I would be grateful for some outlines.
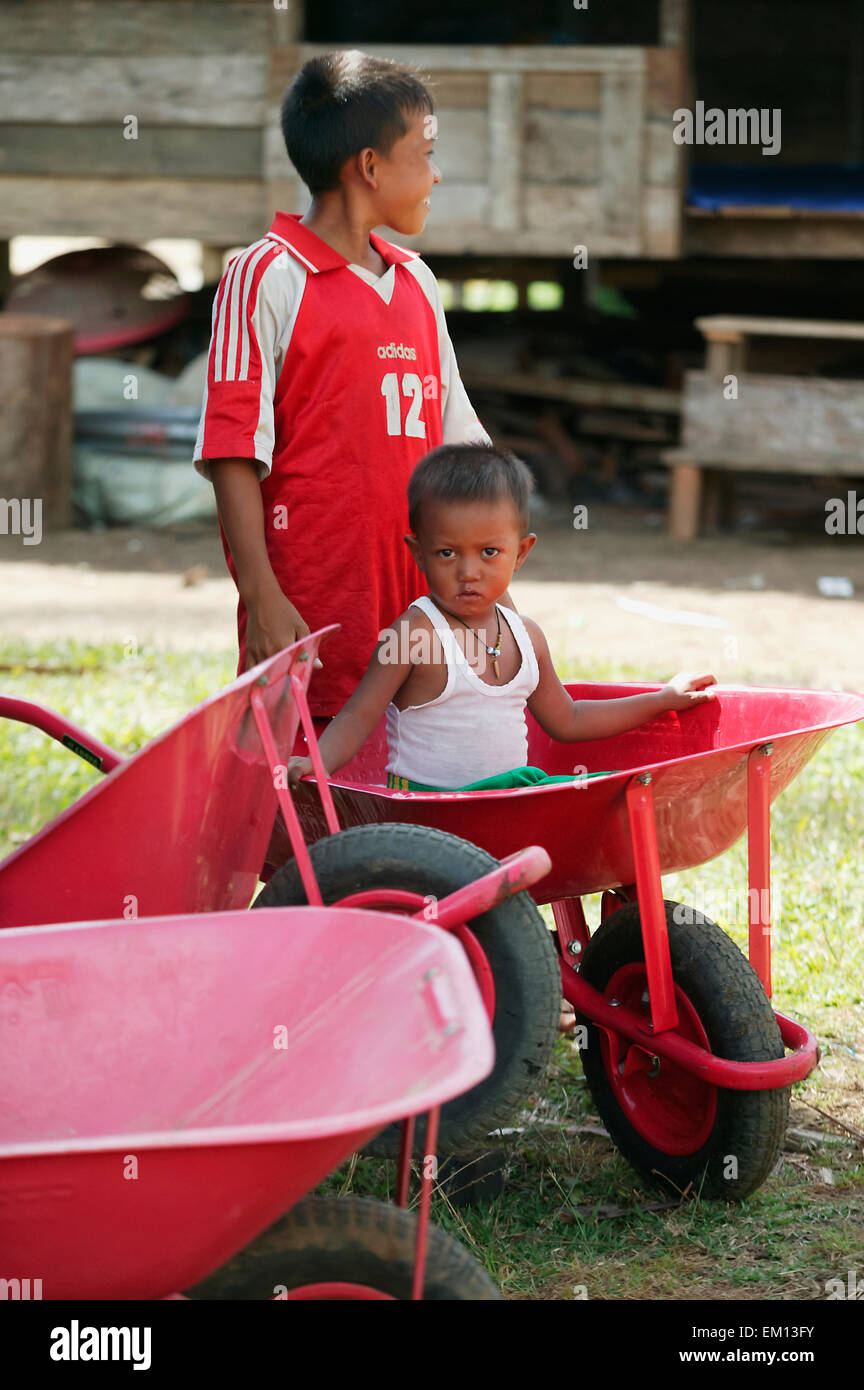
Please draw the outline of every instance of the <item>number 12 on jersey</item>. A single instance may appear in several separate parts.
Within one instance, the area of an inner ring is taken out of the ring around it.
[[[423,396],[423,383],[416,373],[404,373],[401,379],[401,395],[411,400],[404,423],[404,436],[426,438],[426,426],[420,415]],[[382,378],[381,393],[385,397],[386,407],[387,433],[391,436],[397,436],[403,433],[398,373],[389,372]]]

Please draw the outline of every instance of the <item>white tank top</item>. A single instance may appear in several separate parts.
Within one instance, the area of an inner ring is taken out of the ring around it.
[[[430,598],[424,595],[413,603],[431,619],[441,641],[447,666],[446,688],[434,700],[399,711],[391,701],[385,712],[389,756],[386,771],[429,786],[451,789],[527,765],[526,702],[538,685],[539,671],[532,643],[520,617],[511,609],[496,605],[503,620],[509,625],[522,657],[520,668],[510,681],[500,686],[485,684],[471,667],[447,620]]]

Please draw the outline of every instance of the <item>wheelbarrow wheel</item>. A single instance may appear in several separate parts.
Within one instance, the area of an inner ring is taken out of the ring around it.
[[[557,1038],[561,996],[560,973],[551,936],[530,895],[523,891],[470,921],[470,927],[494,981],[495,1001],[493,1030],[496,1058],[494,1072],[476,1087],[442,1106],[438,1143],[441,1154],[459,1154],[485,1147],[488,1134],[518,1114],[542,1082]],[[387,890],[406,890],[415,896],[413,905],[400,910],[417,911],[488,873],[497,863],[487,852],[456,836],[428,828],[403,824],[379,824],[354,827],[320,840],[310,847],[311,859],[324,903],[330,906],[358,892],[382,891],[381,901],[367,900],[365,906],[385,908]],[[306,904],[307,899],[295,861],[289,861],[272,876],[254,904],[255,908]],[[400,1127],[393,1123],[366,1150],[380,1157],[395,1157],[399,1152]],[[424,1155],[425,1117],[417,1119],[414,1154]]]
[[[642,1175],[670,1190],[691,1190],[704,1198],[738,1200],[757,1189],[774,1167],[780,1152],[788,1116],[789,1090],[733,1091],[708,1083],[666,1059],[657,1059],[645,1069],[623,1070],[631,1047],[628,1040],[579,1017],[586,1030],[581,1055],[584,1073],[598,1111],[619,1150]],[[685,924],[675,920],[676,903],[665,903],[680,1034],[718,1056],[742,1062],[760,1062],[784,1057],[784,1046],[771,1005],[755,972],[734,943],[716,923],[688,907]],[[638,905],[628,904],[605,920],[587,945],[579,975],[605,996],[637,1012],[650,1012]]]
[[[364,1198],[317,1196],[305,1199],[214,1274],[188,1292],[193,1299],[222,1300],[258,1300],[290,1297],[291,1293],[317,1285],[342,1285],[341,1298],[374,1298],[376,1294],[398,1300],[411,1300],[417,1225],[415,1214],[387,1204]],[[491,1301],[501,1299],[498,1289],[477,1260],[454,1238],[430,1224],[423,1294],[424,1301]],[[321,1290],[317,1297],[340,1299],[340,1292]]]

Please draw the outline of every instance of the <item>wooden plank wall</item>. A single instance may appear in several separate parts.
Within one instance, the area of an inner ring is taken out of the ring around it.
[[[565,256],[576,243],[599,255],[673,257],[679,253],[681,226],[681,149],[671,140],[671,114],[679,104],[682,79],[678,50],[661,48],[469,47],[460,49],[414,45],[372,46],[368,51],[415,65],[430,77],[439,123],[436,157],[444,176],[433,195],[433,213],[421,238],[424,249],[439,253],[488,252]],[[305,59],[327,50],[325,46],[302,44],[273,52],[273,88],[279,94]],[[284,155],[277,149],[276,156],[284,171]]]
[[[0,15],[0,236],[59,233],[139,242],[158,236],[194,237],[221,246],[242,244],[262,234],[275,207],[300,212],[309,199],[286,158],[277,122],[282,91],[304,60],[333,46],[301,44],[301,0],[285,0],[285,7],[231,0],[32,0],[5,0]],[[683,91],[680,52],[676,47],[464,47],[399,45],[368,50],[414,64],[431,77],[439,122],[439,161],[443,174],[421,244],[426,252],[567,255],[581,242],[597,255],[670,257],[679,253],[681,230],[681,151],[671,139],[671,116]],[[130,117],[137,119],[137,139],[126,138]]]

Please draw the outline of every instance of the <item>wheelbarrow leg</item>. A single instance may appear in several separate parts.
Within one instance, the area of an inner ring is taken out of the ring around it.
[[[305,840],[290,793],[283,783],[281,773],[284,766],[276,747],[272,729],[264,707],[260,691],[253,689],[249,699],[264,753],[271,770],[279,805],[283,815],[309,904],[322,907],[322,898],[312,866]]]
[[[285,766],[276,747],[273,731],[263,703],[261,688],[273,684],[263,675],[250,693],[250,703],[264,753],[272,772],[274,788],[293,852],[310,904],[322,906],[322,899],[312,867],[304,835],[289,791],[284,780]],[[329,833],[338,833],[340,827],[328,779],[319,750],[318,741],[303,682],[296,670],[297,664],[308,660],[307,652],[300,650],[287,676],[298,711],[300,724],[306,737],[308,751],[316,775],[318,789]]]
[[[290,680],[292,689],[299,713],[301,726],[307,742],[308,753],[313,765],[319,795],[330,835],[336,833],[341,829],[334,805],[328,778],[319,749],[318,738],[302,682],[292,669]]]
[[[575,968],[589,940],[589,931],[581,898],[568,898],[553,902],[551,906],[556,927],[562,963]]]
[[[410,1180],[410,1165],[413,1148],[415,1125],[415,1119],[413,1115],[405,1118],[402,1124],[397,1172],[396,1205],[404,1209],[408,1206]]]
[[[760,980],[768,997],[772,995],[771,972],[770,834],[770,757],[773,744],[767,743],[752,750],[748,758],[747,779],[748,869],[749,935],[749,961]]]
[[[625,791],[633,850],[639,908],[642,930],[653,1033],[658,1033],[677,1028],[678,1022],[659,860],[650,773],[643,773],[631,781]]]
[[[430,1216],[432,1191],[437,1173],[437,1147],[440,1113],[440,1107],[434,1107],[427,1116],[425,1151],[422,1163],[419,1206],[411,1299],[416,1302],[422,1300],[428,1242],[428,1231]],[[396,1205],[404,1209],[408,1207],[410,1177],[410,1165],[413,1146],[416,1116],[408,1116],[402,1123],[397,1175]]]
[[[429,1111],[427,1118],[425,1153],[422,1166],[416,1249],[412,1293],[412,1301],[422,1301],[428,1240],[428,1232],[432,1191],[437,1171],[437,1147],[440,1113],[440,1107],[436,1107]]]

